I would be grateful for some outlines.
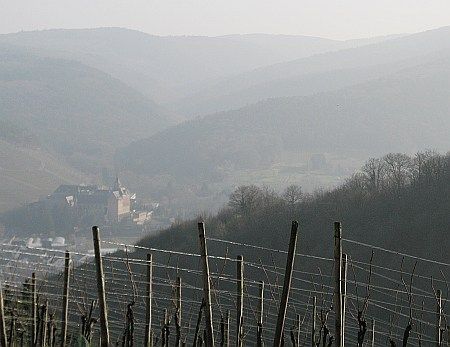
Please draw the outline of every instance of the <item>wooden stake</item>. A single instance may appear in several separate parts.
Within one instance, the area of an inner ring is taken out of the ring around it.
[[[168,310],[166,307],[164,310],[164,314],[163,341],[163,346],[168,347],[169,345],[169,334],[170,336],[169,327],[170,319]]]
[[[436,312],[436,346],[441,347],[442,343],[442,332],[441,328],[442,324],[442,294],[441,290],[438,289],[436,292],[437,301]]]
[[[65,259],[64,284],[63,293],[63,299],[62,316],[61,339],[61,347],[66,347],[67,332],[68,314],[69,292],[70,265],[70,253],[66,250]]]
[[[48,329],[47,327],[48,333],[48,345],[49,347],[53,347],[54,339],[54,328],[55,328],[53,320],[53,314],[50,314],[49,316]]]
[[[342,246],[341,226],[340,222],[335,222],[334,225],[334,292],[334,301],[335,323],[335,330],[334,343],[335,347],[343,347],[342,324],[342,318],[343,320],[342,311]]]
[[[263,329],[263,324],[264,304],[264,283],[262,280],[259,284],[259,298],[258,313],[257,318],[258,316],[257,327],[257,347],[262,347],[263,345],[262,335]]]
[[[231,311],[227,310],[225,320],[225,335],[224,347],[229,347],[230,341],[230,312]]]
[[[236,271],[237,289],[236,312],[237,313],[236,320],[236,347],[242,347],[244,343],[243,340],[243,323],[244,317],[243,313],[244,309],[244,302],[243,298],[244,292],[244,269],[243,256],[239,255],[236,262],[237,266]]]
[[[167,310],[168,309],[164,308],[163,313],[163,317],[161,331],[161,345],[162,347],[166,347],[167,346],[166,341],[166,324],[167,314]]]
[[[145,302],[146,302],[145,335],[145,342],[144,347],[153,347],[152,342],[151,326],[152,324],[152,279],[153,275],[152,260],[152,254],[147,254],[147,270],[146,297]]]
[[[181,296],[182,291],[181,278],[177,276],[176,285],[176,311],[175,315],[176,333],[176,341],[175,346],[180,347],[181,347],[181,327],[182,309],[181,311],[182,305]]]
[[[223,347],[229,347],[229,311],[228,309],[224,318],[222,315],[221,320],[221,341],[220,346]]]
[[[316,304],[317,306],[317,299],[315,295],[313,298],[312,321],[311,332],[311,345],[312,347],[316,347],[315,335],[316,333],[316,323],[317,309]]]
[[[225,319],[223,315],[221,315],[220,326],[220,337],[221,335],[220,343],[220,347],[223,347],[225,343]]]
[[[6,347],[8,346],[7,341],[7,337],[5,319],[4,306],[3,293],[3,289],[0,285],[0,341],[1,347]]]
[[[205,305],[205,301],[203,298],[199,311],[196,326],[195,330],[193,346],[197,346],[198,342],[201,338],[199,335],[199,331],[202,318],[202,314],[204,310]]]
[[[296,346],[299,347],[300,345],[300,337],[301,323],[301,319],[300,314],[297,314],[296,317]]]
[[[371,331],[372,332],[371,337],[371,347],[375,347],[375,319],[372,318]]]
[[[276,326],[273,347],[280,347],[282,343],[286,314],[292,278],[293,269],[295,257],[297,243],[298,229],[298,221],[293,221],[292,223],[290,240],[287,260],[284,279],[283,290],[278,313],[277,325]]]
[[[31,281],[31,290],[32,294],[31,301],[31,325],[30,340],[31,338],[30,345],[33,347],[35,347],[37,343],[37,294],[36,279],[36,275],[33,271]]]
[[[96,226],[92,227],[94,248],[96,268],[98,297],[99,302],[100,320],[101,347],[107,347],[110,345],[109,336],[108,318],[107,313],[107,308],[105,288],[105,284],[102,261],[101,253],[100,248],[100,241],[99,228]]]
[[[204,306],[205,317],[206,335],[207,341],[204,341],[208,347],[214,347],[214,337],[212,315],[211,292],[211,287],[209,269],[207,248],[205,230],[205,226],[203,222],[199,222],[198,227],[200,247],[201,256],[203,265],[203,279],[204,299],[205,307]]]
[[[45,303],[41,308],[41,330],[40,328],[41,334],[40,345],[41,347],[45,347],[47,344],[47,333],[48,313],[48,301],[47,299]]]
[[[10,328],[9,337],[9,345],[10,347],[14,347],[15,346],[16,328],[16,317],[13,315],[11,318]]]
[[[447,346],[450,347],[450,325],[447,325],[446,329],[447,331]]]
[[[207,346],[206,342],[208,338],[207,339],[207,334],[206,330],[207,329],[203,330],[203,340],[205,344],[205,347]]]
[[[347,276],[348,262],[348,258],[347,254],[343,254],[342,259],[342,284],[341,282],[342,288],[341,287],[342,293],[342,325],[341,330],[342,342],[342,346],[344,346],[345,342],[345,330],[346,312],[347,290]]]

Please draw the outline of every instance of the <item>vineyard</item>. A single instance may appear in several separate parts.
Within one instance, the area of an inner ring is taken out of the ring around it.
[[[450,346],[448,313],[450,264],[409,254],[345,238],[345,229],[337,222],[330,226],[329,241],[321,255],[300,252],[299,244],[307,244],[309,240],[302,239],[301,225],[293,221],[289,238],[289,230],[277,230],[280,239],[286,239],[286,249],[275,249],[208,236],[205,223],[201,222],[191,235],[199,239],[197,251],[189,252],[147,247],[101,240],[101,231],[93,226],[93,253],[85,253],[2,244],[1,260],[0,333],[0,346],[203,346],[314,346]],[[109,255],[101,250],[115,247],[120,250]]]

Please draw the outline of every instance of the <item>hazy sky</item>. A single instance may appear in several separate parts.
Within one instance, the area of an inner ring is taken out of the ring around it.
[[[26,30],[57,28],[78,28],[108,26],[118,26],[141,30],[151,34],[170,35],[219,35],[233,33],[252,33],[256,32],[311,35],[341,39],[374,36],[395,33],[415,32],[442,26],[450,25],[450,0],[269,0],[104,0],[0,0],[0,32],[5,33]]]

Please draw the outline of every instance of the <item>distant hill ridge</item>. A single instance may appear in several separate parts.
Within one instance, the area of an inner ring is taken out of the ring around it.
[[[170,102],[226,78],[260,67],[334,50],[362,45],[367,41],[339,41],[315,37],[259,34],[255,35],[234,35],[210,37],[200,36],[156,36],[133,30],[120,28],[98,28],[96,29],[67,29],[47,30],[0,35],[0,42],[25,47],[40,55],[73,59],[106,72],[128,84],[158,102]]]
[[[366,82],[372,79],[383,77],[406,66],[418,65],[427,61],[428,56],[450,51],[450,26],[413,34],[388,37],[383,40],[364,40],[358,45],[316,54],[286,62],[279,63],[254,69],[221,81],[180,99],[170,106],[176,111],[183,110],[190,117],[238,108],[272,97],[309,95],[324,91],[335,90],[358,83]]]

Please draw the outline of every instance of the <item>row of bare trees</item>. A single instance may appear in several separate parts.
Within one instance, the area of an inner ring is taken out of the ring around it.
[[[450,174],[450,154],[442,155],[431,149],[423,152],[419,152],[412,156],[401,153],[391,153],[379,158],[371,158],[362,166],[361,170],[350,177],[340,189],[371,194],[387,191],[399,193],[405,187],[412,184],[429,184]],[[267,187],[259,187],[255,185],[238,186],[230,196],[229,205],[235,212],[246,214],[259,207],[277,202],[293,207],[306,200],[314,198],[314,194],[305,194],[299,185],[289,185],[280,195]]]
[[[429,183],[442,177],[449,172],[450,164],[450,154],[442,155],[432,150],[428,150],[423,152],[419,152],[412,156],[401,153],[390,153],[381,158],[371,158],[365,163],[360,172],[354,175],[351,179],[353,184],[359,185],[365,189],[372,192],[378,192],[386,189],[399,191],[408,184],[412,184]]]

